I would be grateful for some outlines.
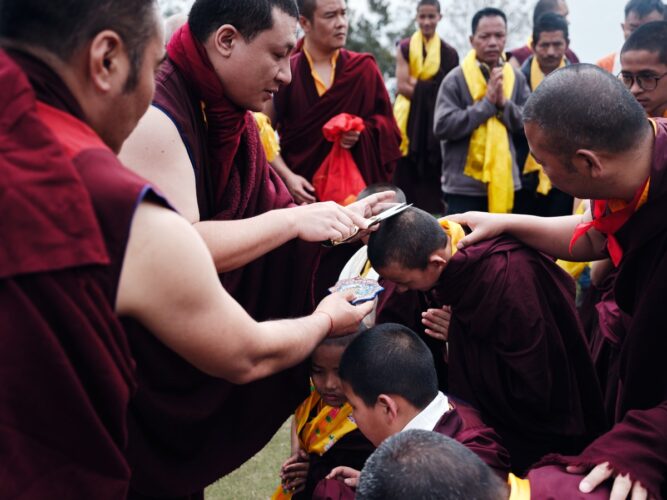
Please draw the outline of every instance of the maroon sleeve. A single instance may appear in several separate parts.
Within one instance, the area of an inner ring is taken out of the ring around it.
[[[629,474],[632,479],[640,482],[655,498],[663,497],[667,491],[665,480],[667,476],[667,401],[652,409],[630,411],[623,420],[606,433],[594,441],[577,457],[548,456],[541,463],[556,463],[566,465],[583,465],[591,467],[607,461],[618,474]]]
[[[312,497],[313,500],[353,500],[355,496],[354,490],[340,481],[335,479],[324,479],[318,483]]]

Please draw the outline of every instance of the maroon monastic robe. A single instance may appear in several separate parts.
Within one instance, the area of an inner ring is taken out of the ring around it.
[[[578,457],[555,458],[557,463],[579,463],[593,465],[608,461],[615,470],[625,473],[638,480],[656,497],[667,498],[667,365],[664,360],[667,349],[667,320],[665,314],[665,299],[667,293],[667,171],[667,120],[657,119],[657,133],[654,145],[647,203],[640,207],[616,234],[624,253],[619,268],[615,291],[618,306],[632,318],[621,344],[618,374],[619,395],[617,405],[616,426],[598,439]]]
[[[3,216],[0,221],[0,319],[1,329],[0,370],[0,450],[0,497],[14,498],[122,499],[127,493],[131,473],[124,455],[127,438],[126,412],[130,395],[135,387],[134,366],[125,335],[114,313],[117,279],[112,254],[98,223],[98,213],[79,167],[91,161],[102,172],[108,165],[88,149],[102,142],[89,130],[63,113],[65,120],[54,130],[43,121],[43,103],[38,115],[35,92],[41,101],[71,101],[71,95],[51,70],[32,57],[14,51],[9,56],[0,50],[0,142],[1,146],[0,205]],[[50,81],[57,85],[41,85]]]
[[[337,62],[333,85],[322,96],[318,95],[307,58],[302,51],[291,57],[292,82],[275,94],[276,125],[280,134],[281,154],[289,167],[296,173],[312,181],[313,175],[330,151],[333,144],[324,139],[321,128],[331,118],[341,113],[349,113],[363,118],[365,126],[358,143],[350,150],[367,185],[391,181],[396,161],[400,156],[400,135],[394,119],[391,104],[378,67],[370,54],[361,54],[341,49]]]
[[[304,364],[259,381],[240,386],[209,376],[193,367],[146,332],[134,332],[135,324],[127,320],[133,354],[137,360],[138,392],[132,402],[129,424],[129,459],[133,470],[132,493],[135,497],[177,497],[198,493],[207,485],[238,467],[263,447],[308,393],[308,373]],[[177,126],[191,159],[195,174],[201,220],[233,220],[251,217],[273,209],[291,206],[292,200],[283,183],[266,162],[255,124],[250,114],[241,114],[245,124],[231,170],[224,180],[219,174],[219,166],[210,161],[207,145],[208,132],[197,91],[185,79],[171,61],[166,61],[158,74],[155,103]],[[234,298],[257,320],[299,316],[312,311],[311,281],[318,250],[315,245],[294,241],[237,270],[220,275],[221,282]]]
[[[429,213],[444,214],[443,195],[441,189],[442,163],[440,142],[435,136],[433,130],[433,118],[438,90],[443,78],[460,63],[456,50],[448,44],[441,40],[440,49],[440,68],[434,77],[429,80],[418,80],[414,89],[407,126],[407,135],[410,141],[408,154],[399,160],[394,177],[394,183],[403,190],[408,201]],[[409,51],[410,37],[400,41],[399,47],[405,60],[409,63]]]
[[[563,467],[549,465],[530,470],[526,477],[530,483],[530,500],[608,500],[611,492],[611,488],[608,481],[590,493],[582,493],[579,489],[579,485],[581,481],[585,476],[580,474],[569,474]]]
[[[460,250],[450,260],[431,294],[438,304],[453,306],[449,334],[449,392],[480,410],[486,422],[500,434],[512,458],[513,472],[521,473],[545,454],[558,449],[580,450],[604,430],[604,415],[599,387],[574,304],[574,282],[552,260],[509,237],[501,236]]]

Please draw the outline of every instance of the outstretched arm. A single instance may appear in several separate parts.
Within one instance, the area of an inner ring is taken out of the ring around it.
[[[210,255],[203,241],[189,223],[173,212],[149,203],[141,203],[134,218],[120,280],[116,306],[118,315],[131,317],[139,321],[167,346],[204,372],[237,383],[245,383],[262,378],[292,366],[303,360],[329,332],[336,334],[354,331],[363,317],[371,311],[372,303],[356,307],[349,304],[344,296],[333,294],[323,300],[312,315],[303,318],[256,323],[221,286]]]
[[[175,126],[164,113],[155,107],[151,107],[123,147],[120,157],[123,163],[159,188],[174,206],[197,230],[203,238],[212,255],[218,272],[226,272],[243,266],[294,238],[299,238],[309,241],[340,240],[352,233],[355,225],[365,229],[366,221],[355,211],[330,203],[270,211],[252,218],[234,221],[200,221],[194,173],[188,154]]]
[[[469,227],[473,231],[459,242],[460,248],[506,233],[511,235],[528,245],[555,258],[573,261],[588,261],[597,260],[605,257],[606,238],[600,233],[592,229],[578,240],[571,255],[568,248],[574,231],[578,224],[592,220],[590,210],[582,215],[546,218],[526,215],[510,214],[493,214],[481,212],[470,212],[449,216],[447,219]]]

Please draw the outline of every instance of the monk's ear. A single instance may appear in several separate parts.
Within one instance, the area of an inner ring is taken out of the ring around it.
[[[377,399],[376,404],[381,410],[383,416],[388,423],[394,422],[397,417],[398,413],[398,405],[396,401],[391,396],[384,394],[380,394]]]
[[[305,34],[307,34],[311,31],[312,27],[312,23],[309,19],[302,15],[300,15],[299,18],[299,23]]]
[[[437,269],[443,268],[446,264],[447,260],[442,254],[442,252],[437,251],[430,254],[428,262],[428,266]]]
[[[591,178],[598,179],[602,177],[604,173],[604,167],[599,156],[593,151],[586,149],[580,149],[576,151],[573,162],[578,171],[586,171]]]
[[[212,42],[216,51],[224,57],[228,57],[232,54],[234,47],[242,37],[239,31],[233,26],[229,24],[226,24],[219,27],[214,34]]]
[[[104,30],[96,35],[92,41],[87,53],[87,64],[90,80],[94,86],[97,92],[108,93],[115,88],[122,89],[124,86],[130,71],[130,61],[125,49],[125,45],[120,37],[116,32],[109,30]]]

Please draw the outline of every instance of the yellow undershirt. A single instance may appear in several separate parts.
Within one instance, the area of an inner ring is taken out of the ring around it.
[[[530,482],[526,479],[522,479],[510,473],[508,477],[508,484],[510,487],[510,493],[509,500],[530,500]]]
[[[312,58],[304,46],[302,50],[308,62],[311,69],[311,76],[312,76],[319,96],[322,96],[333,84],[335,77],[336,64],[340,51],[336,50],[332,56],[330,61],[331,67],[331,73],[330,80],[328,85],[325,84],[320,76],[317,72],[315,68],[313,63]]]

